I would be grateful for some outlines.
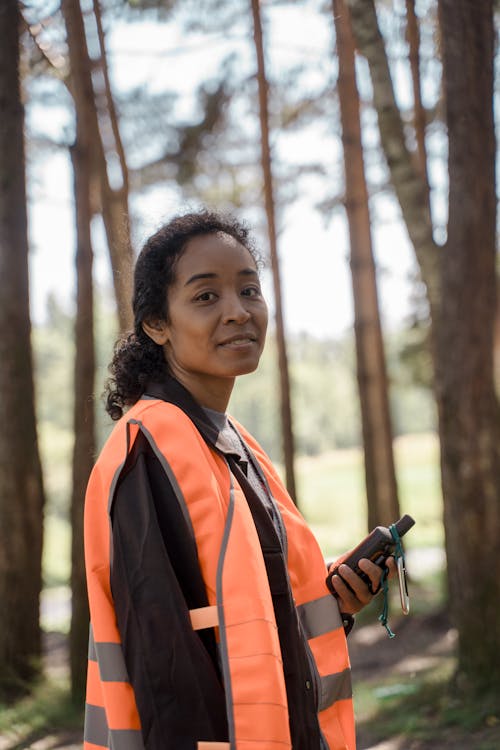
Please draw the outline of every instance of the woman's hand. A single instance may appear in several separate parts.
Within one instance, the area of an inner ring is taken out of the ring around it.
[[[347,565],[341,564],[336,574],[332,576],[331,581],[333,588],[337,595],[340,612],[354,615],[371,602],[374,596],[370,591],[367,584]],[[379,566],[364,557],[359,562],[359,568],[369,577],[373,591],[378,593],[380,585],[382,570]],[[389,570],[388,578],[392,578],[396,573],[396,567],[394,557],[388,557],[386,564]]]

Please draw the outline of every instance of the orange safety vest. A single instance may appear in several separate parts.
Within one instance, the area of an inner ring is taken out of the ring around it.
[[[207,742],[200,736],[197,750],[268,750],[274,747],[291,748],[286,688],[272,599],[257,531],[245,497],[223,457],[210,448],[189,417],[180,408],[162,400],[144,399],[135,404],[115,427],[94,468],[88,486],[85,508],[85,555],[91,619],[84,750],[144,750],[134,690],[128,680],[110,586],[111,532],[109,512],[120,471],[140,430],[176,482],[179,499],[184,503],[194,531],[201,571],[206,588],[209,606],[190,612],[192,628],[217,627],[229,728],[229,742]],[[282,517],[288,538],[288,570],[290,583],[299,618],[311,654],[318,698],[318,721],[328,750],[356,750],[349,663],[345,634],[337,603],[325,586],[326,566],[317,542],[288,495],[268,457],[246,430],[237,426],[261,466]]]

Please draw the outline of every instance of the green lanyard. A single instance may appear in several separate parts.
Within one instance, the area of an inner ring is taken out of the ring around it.
[[[401,540],[395,524],[388,526],[395,543],[395,549],[393,555],[396,561],[398,573],[399,587],[402,610],[406,616],[409,612],[409,601],[404,553]],[[388,568],[384,567],[382,574],[380,583],[383,593],[383,609],[378,619],[386,630],[390,638],[395,637],[395,634],[388,625],[389,605],[389,597]]]

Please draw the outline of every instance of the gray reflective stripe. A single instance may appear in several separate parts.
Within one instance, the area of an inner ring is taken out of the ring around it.
[[[95,644],[94,639],[92,625],[90,625],[89,632],[88,656],[88,661],[97,661],[97,656],[95,648]]]
[[[219,620],[219,651],[221,658],[226,704],[230,745],[231,750],[235,750],[235,729],[232,690],[228,651],[227,638],[224,615],[222,584],[225,556],[232,524],[235,503],[233,479],[231,472],[229,472],[230,480],[230,489],[229,504],[217,567],[216,580],[216,596]]]
[[[144,750],[144,746],[141,730],[110,730],[110,742],[109,747],[113,750]]]
[[[341,672],[320,677],[321,693],[318,711],[324,710],[330,706],[336,701],[347,699],[352,697],[351,671],[349,668]]]
[[[105,642],[96,642],[95,647],[99,669],[100,678],[104,682],[128,682],[129,680],[121,646],[121,644]]]
[[[316,637],[343,626],[337,602],[331,594],[327,595],[318,599],[308,602],[297,607],[298,614],[307,640]]]
[[[194,531],[187,506],[177,480],[173,471],[165,457],[158,448],[151,433],[146,429],[140,421],[131,419],[128,424],[137,424],[141,431],[147,439],[150,445],[166,474],[176,497],[193,540],[196,542]]]
[[[129,680],[122,649],[120,643],[106,642],[95,642],[92,627],[89,634],[89,651],[88,656],[89,660],[98,662],[99,668],[100,679],[105,682],[128,682]]]
[[[108,743],[109,731],[105,712],[104,708],[87,703],[85,707],[84,741],[97,745],[108,747]]]
[[[104,708],[92,705],[87,703],[85,709],[84,741],[113,750],[144,750],[144,746],[141,730],[109,730]]]

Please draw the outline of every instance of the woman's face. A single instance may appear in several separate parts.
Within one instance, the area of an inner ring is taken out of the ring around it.
[[[255,261],[249,251],[230,235],[218,233],[198,236],[190,240],[176,264],[175,280],[168,290],[168,321],[161,321],[145,328],[147,333],[163,347],[170,371],[191,393],[201,405],[221,411],[225,411],[237,375],[248,373],[256,370],[264,345],[268,318],[267,307],[262,295]]]

